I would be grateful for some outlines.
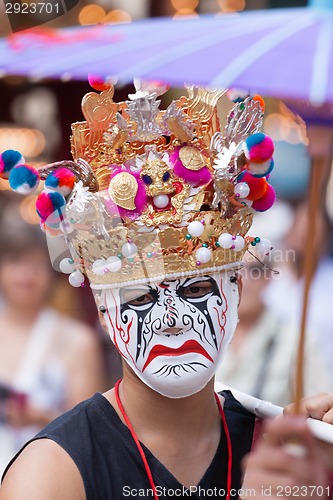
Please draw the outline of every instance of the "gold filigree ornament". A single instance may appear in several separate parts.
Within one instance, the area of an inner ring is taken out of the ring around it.
[[[42,215],[42,225],[49,238],[49,247],[54,236],[53,260],[63,272],[70,272],[70,283],[79,287],[88,276],[92,288],[97,289],[160,281],[183,276],[201,275],[239,267],[243,256],[249,245],[260,245],[260,238],[245,237],[252,223],[253,211],[247,198],[250,187],[238,177],[245,171],[248,179],[251,168],[258,169],[256,164],[252,167],[242,143],[248,134],[258,130],[262,120],[260,102],[249,96],[241,103],[235,104],[227,119],[227,128],[221,127],[217,111],[217,103],[224,91],[206,89],[192,86],[188,87],[188,96],[172,102],[166,110],[160,110],[157,95],[146,86],[129,95],[130,101],[115,103],[113,87],[98,93],[91,92],[83,98],[82,108],[86,121],[72,124],[72,136],[71,141],[73,161],[60,162],[44,167],[41,171],[48,184],[48,175],[54,175],[58,167],[66,167],[75,177],[73,192],[55,176],[49,186],[65,195],[51,196],[50,190],[41,193],[50,205],[50,198],[57,204],[56,211],[47,218],[43,211],[48,204],[40,203],[39,211]],[[69,253],[57,249],[62,238]],[[268,248],[266,243],[261,245],[263,251]],[[260,177],[264,167],[259,168]]]
[[[133,210],[136,208],[134,202],[138,189],[138,185],[135,179],[132,175],[127,172],[121,172],[117,175],[111,179],[108,190],[109,195],[112,201],[117,205],[122,208],[129,210]]]
[[[207,160],[199,150],[195,148],[188,146],[180,148],[179,155],[182,162],[185,167],[190,170],[195,171],[199,170],[206,166]]]

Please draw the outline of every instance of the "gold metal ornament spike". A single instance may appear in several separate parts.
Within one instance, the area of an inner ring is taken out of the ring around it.
[[[129,210],[133,210],[136,208],[134,202],[138,189],[138,185],[136,180],[134,176],[127,172],[121,172],[111,179],[108,190],[109,195],[111,199],[114,203],[122,208]]]
[[[185,146],[180,149],[179,154],[180,159],[186,169],[193,171],[196,171],[201,169],[206,166],[206,159],[199,150],[193,147],[189,146]]]
[[[202,122],[206,122],[210,120],[213,116],[216,105],[218,101],[226,91],[225,89],[219,90],[220,89],[209,90],[202,87],[199,87],[192,85],[186,87],[189,95],[189,106],[187,111],[189,118],[195,121]]]

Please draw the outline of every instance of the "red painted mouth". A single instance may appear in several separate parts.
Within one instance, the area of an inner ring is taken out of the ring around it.
[[[213,363],[213,359],[210,356],[197,341],[193,340],[188,340],[180,347],[175,349],[161,345],[157,345],[153,347],[143,367],[142,372],[146,369],[149,364],[158,356],[178,356],[190,353],[195,353],[203,355],[206,358]]]

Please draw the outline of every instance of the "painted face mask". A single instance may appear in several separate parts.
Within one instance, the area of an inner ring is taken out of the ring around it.
[[[145,384],[162,395],[172,398],[187,397],[201,390],[213,377],[225,350],[233,335],[237,321],[238,291],[237,283],[231,283],[230,278],[235,272],[226,272],[207,276],[179,279],[158,284],[142,285],[127,288],[103,290],[98,300],[107,307],[104,317],[111,339],[123,358]]]

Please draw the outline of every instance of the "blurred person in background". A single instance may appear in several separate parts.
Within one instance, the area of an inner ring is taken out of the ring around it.
[[[288,318],[282,319],[271,309],[266,306],[264,300],[267,286],[270,281],[278,281],[284,279],[283,273],[273,275],[273,271],[268,266],[274,263],[274,254],[270,262],[263,266],[252,255],[247,255],[245,265],[241,272],[243,279],[242,299],[239,306],[239,323],[222,365],[217,370],[217,381],[225,384],[263,400],[267,400],[279,406],[284,406],[292,402],[294,398],[293,392],[299,329],[297,324],[292,324]],[[320,392],[333,390],[333,385],[329,379],[329,375],[313,340],[313,336],[308,336],[306,346],[304,394],[308,395]]]
[[[333,381],[333,311],[332,305],[333,299],[332,283],[333,279],[333,260],[330,254],[332,238],[332,225],[325,208],[321,207],[318,211],[315,222],[314,239],[316,260],[310,292],[308,310],[308,321],[309,334],[326,367],[331,381]],[[285,254],[294,257],[286,259],[280,264],[282,279],[270,280],[267,288],[263,297],[264,302],[280,320],[299,325],[303,299],[303,285],[304,279],[303,274],[306,232],[309,221],[306,202],[302,201],[295,206],[293,223],[283,242],[278,245],[286,250]]]
[[[45,239],[39,227],[27,224],[22,221],[11,218],[11,224],[2,223],[0,246],[0,291],[3,303],[0,309],[0,472],[12,457],[24,443],[50,421],[82,400],[105,388],[104,367],[100,346],[94,332],[83,323],[62,315],[48,306],[54,283],[55,275],[50,265]]]

